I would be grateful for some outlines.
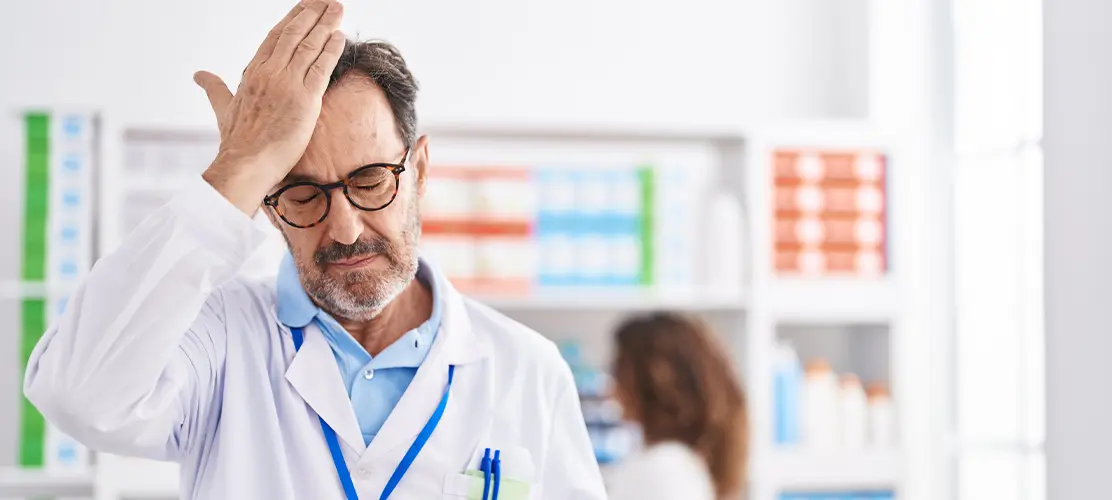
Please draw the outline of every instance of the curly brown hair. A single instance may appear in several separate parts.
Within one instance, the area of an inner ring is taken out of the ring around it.
[[[617,355],[614,367],[617,396],[629,418],[641,424],[646,444],[674,441],[687,445],[706,462],[719,499],[733,498],[741,493],[747,469],[748,422],[745,396],[726,349],[704,322],[695,318],[672,313],[655,313],[628,319],[616,330]]]

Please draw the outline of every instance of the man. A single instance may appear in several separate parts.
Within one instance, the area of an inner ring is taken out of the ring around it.
[[[488,489],[492,498],[596,499],[605,497],[570,373],[551,341],[460,295],[434,268],[416,256],[421,224],[418,209],[429,167],[429,138],[417,136],[414,106],[417,86],[398,50],[385,43],[348,43],[338,31],[343,7],[335,0],[307,0],[292,9],[261,44],[234,96],[217,76],[200,71],[194,79],[205,89],[219,122],[220,153],[200,179],[147,219],[118,249],[95,266],[61,318],[35,347],[26,373],[25,393],[50,421],[96,450],[182,462],[184,499],[472,498]],[[290,250],[275,286],[241,282],[233,277],[263,239],[249,218],[261,207],[285,236]]]

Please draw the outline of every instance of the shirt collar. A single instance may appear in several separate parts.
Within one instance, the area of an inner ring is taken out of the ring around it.
[[[304,290],[300,281],[296,265],[290,252],[288,250],[280,265],[277,280],[277,309],[279,321],[291,328],[305,328],[321,310],[312,301]]]

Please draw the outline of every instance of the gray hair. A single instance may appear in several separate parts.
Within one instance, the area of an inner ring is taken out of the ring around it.
[[[332,87],[346,75],[353,73],[367,77],[384,92],[394,116],[396,127],[401,139],[406,147],[412,147],[417,139],[417,120],[415,104],[419,86],[400,51],[393,45],[384,41],[354,41],[349,39],[345,43],[343,52],[330,78],[328,86]]]

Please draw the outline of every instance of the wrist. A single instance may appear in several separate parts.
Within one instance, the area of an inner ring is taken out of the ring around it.
[[[278,180],[270,179],[266,173],[265,162],[256,157],[242,156],[237,156],[221,152],[209,167],[202,173],[202,178],[231,203],[249,216],[254,216],[267,193]]]

